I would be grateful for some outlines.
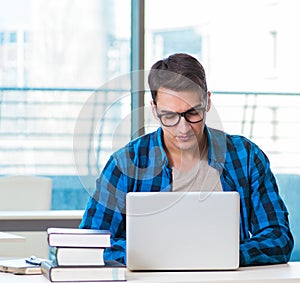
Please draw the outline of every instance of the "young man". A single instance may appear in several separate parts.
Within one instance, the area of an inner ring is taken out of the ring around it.
[[[240,235],[240,266],[281,263],[289,261],[293,245],[293,239],[289,226],[287,209],[279,195],[275,179],[271,171],[268,159],[258,146],[242,136],[232,135],[207,127],[205,123],[207,113],[210,109],[211,102],[210,93],[207,89],[205,72],[201,64],[194,58],[187,54],[174,54],[163,60],[159,61],[152,66],[148,79],[152,97],[151,107],[154,115],[159,121],[161,126],[157,131],[138,138],[113,154],[110,158],[97,181],[97,187],[88,204],[80,228],[109,229],[112,234],[112,248],[108,249],[105,254],[106,259],[115,259],[126,264],[126,245],[125,200],[127,192],[136,191],[202,191],[206,189],[224,191],[239,191],[241,200]]]

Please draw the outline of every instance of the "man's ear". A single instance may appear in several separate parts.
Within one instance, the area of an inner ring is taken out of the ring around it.
[[[210,110],[211,106],[211,97],[210,99],[211,95],[211,93],[209,90],[207,93],[207,104],[206,111],[208,112]]]
[[[151,100],[150,103],[153,116],[157,121],[158,119],[156,110],[156,106],[153,100]]]

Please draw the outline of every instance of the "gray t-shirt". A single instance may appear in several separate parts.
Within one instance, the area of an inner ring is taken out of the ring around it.
[[[189,191],[193,192],[206,191],[223,191],[222,187],[219,174],[217,170],[208,165],[208,159],[207,161],[208,152],[208,148],[206,147],[199,161],[192,169],[187,172],[181,171],[172,166],[173,182],[173,186],[172,191],[177,192],[185,192]]]

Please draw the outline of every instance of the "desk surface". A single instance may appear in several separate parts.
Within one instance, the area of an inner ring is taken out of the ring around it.
[[[46,231],[48,227],[68,227],[73,228],[78,226],[82,218],[84,211],[82,210],[51,210],[47,211],[0,211],[0,223],[1,231],[5,232],[24,231]]]
[[[76,219],[80,220],[82,218],[84,211],[82,210],[45,210],[41,211],[0,211],[0,220],[35,220],[60,219]]]
[[[205,283],[203,282],[216,283],[235,283],[239,282],[246,283],[261,283],[266,282],[270,283],[289,282],[300,282],[300,262],[291,262],[287,264],[253,267],[245,267],[235,271],[219,271],[215,272],[211,271],[195,272],[196,271],[187,272],[127,272],[127,282],[137,283],[148,282],[159,283],[194,282]],[[11,283],[11,282],[28,283],[43,283],[50,282],[42,275],[14,275],[0,272],[0,282]]]
[[[25,238],[21,236],[8,233],[0,232],[0,241],[1,243],[6,242],[4,243],[9,242],[20,242],[25,241]]]

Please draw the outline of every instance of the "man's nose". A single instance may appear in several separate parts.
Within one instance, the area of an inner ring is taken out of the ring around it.
[[[177,126],[179,127],[177,128],[181,130],[180,131],[184,133],[185,132],[189,130],[190,128],[190,123],[186,120],[184,116],[182,115],[180,118],[180,120]]]

